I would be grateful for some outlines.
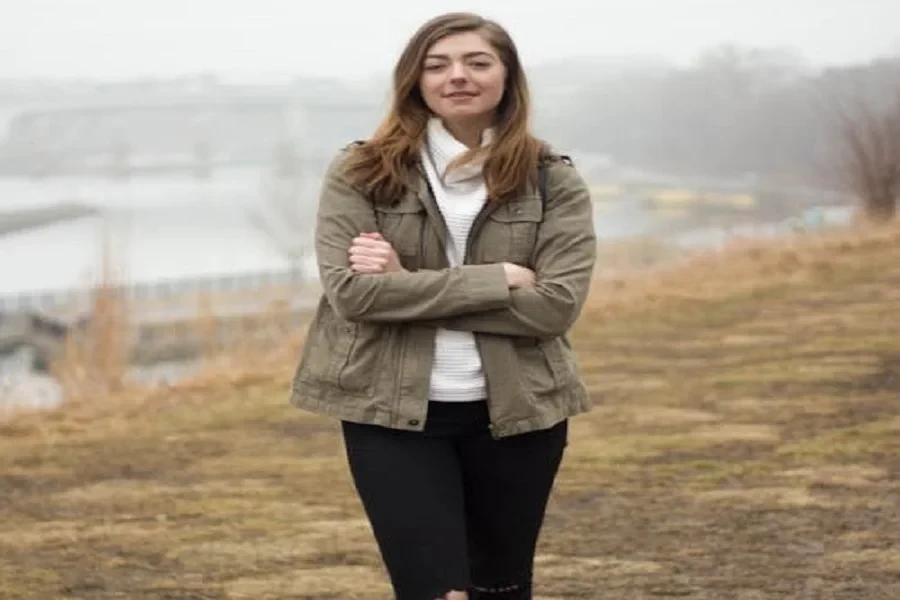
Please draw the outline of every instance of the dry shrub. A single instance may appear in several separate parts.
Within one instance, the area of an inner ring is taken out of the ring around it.
[[[65,335],[61,356],[51,364],[51,371],[61,385],[67,402],[89,400],[119,393],[128,386],[128,371],[131,360],[130,347],[129,308],[123,286],[119,283],[122,272],[113,266],[113,256],[110,250],[110,233],[104,229],[102,236],[101,270],[100,280],[89,292],[86,311],[82,313],[78,306],[70,307],[73,312],[68,317],[68,330]]]
[[[846,141],[844,164],[846,178],[850,188],[862,201],[867,215],[877,221],[886,221],[894,218],[897,212],[897,205],[900,194],[900,86],[892,108],[880,113],[863,103],[857,107],[854,114],[844,113],[843,133]]]
[[[17,411],[14,415],[17,427],[38,430],[62,424],[64,430],[71,434],[86,430],[101,419],[108,429],[127,429],[135,418],[144,418],[149,411],[163,410],[170,406],[215,401],[218,396],[209,392],[219,389],[230,392],[260,383],[287,382],[305,335],[305,326],[287,310],[284,302],[273,301],[268,310],[243,323],[250,334],[222,339],[223,322],[216,318],[216,299],[206,298],[199,301],[208,311],[190,324],[202,335],[203,356],[199,356],[193,372],[171,383],[142,384],[129,375],[125,358],[133,353],[134,337],[125,303],[120,296],[105,290],[95,296],[104,316],[68,339],[63,357],[55,363],[54,374],[63,385],[67,400],[61,409],[51,412]]]
[[[887,61],[864,71],[855,72],[844,81],[838,80],[825,90],[825,103],[836,124],[838,159],[834,165],[845,187],[859,199],[867,217],[877,222],[891,220],[897,215],[897,205],[900,200],[900,63]]]
[[[200,326],[206,337],[205,348],[201,364],[196,372],[173,386],[180,389],[202,387],[214,384],[243,385],[284,377],[299,354],[306,332],[306,321],[291,310],[290,299],[276,296],[269,300],[266,310],[242,321],[240,332],[222,338],[223,326],[221,320],[216,318],[214,307],[207,302],[204,314],[199,319]]]
[[[62,385],[68,418],[89,420],[116,414],[126,419],[129,412],[138,411],[148,402],[158,402],[172,390],[202,389],[217,385],[238,386],[287,377],[299,353],[306,329],[305,319],[292,312],[284,290],[273,293],[258,292],[254,303],[265,307],[262,312],[234,319],[234,308],[247,302],[249,294],[221,294],[199,293],[193,298],[195,309],[185,322],[165,326],[164,330],[169,337],[155,340],[161,345],[190,356],[184,361],[192,365],[191,373],[172,383],[162,381],[142,384],[130,373],[141,343],[139,324],[143,306],[128,300],[120,287],[112,284],[98,285],[91,293],[84,326],[72,328],[64,341],[62,353],[52,364],[52,374]]]
[[[97,398],[122,391],[127,386],[130,348],[127,300],[113,287],[101,286],[94,290],[85,328],[77,327],[67,335],[61,359],[52,364],[52,372],[62,386],[67,400],[72,401]]]

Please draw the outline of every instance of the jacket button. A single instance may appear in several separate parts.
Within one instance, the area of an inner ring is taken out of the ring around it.
[[[420,421],[416,419],[412,419],[408,421],[409,426],[414,426],[414,427],[419,425]]]

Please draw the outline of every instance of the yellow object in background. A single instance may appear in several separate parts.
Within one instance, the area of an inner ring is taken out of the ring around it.
[[[616,184],[598,184],[590,187],[590,193],[593,201],[609,201],[618,199],[622,192],[621,187]]]
[[[746,194],[723,194],[712,196],[714,204],[730,206],[737,209],[748,210],[756,207],[756,200],[752,195]]]
[[[749,210],[755,208],[757,204],[755,197],[749,194],[703,193],[689,190],[676,189],[663,189],[649,193],[649,198],[658,208],[679,206],[684,207],[691,205],[698,206],[724,206],[742,210]]]
[[[688,190],[670,189],[652,191],[649,195],[650,200],[657,204],[670,205],[682,205],[696,203],[701,200],[700,196],[695,192]]]

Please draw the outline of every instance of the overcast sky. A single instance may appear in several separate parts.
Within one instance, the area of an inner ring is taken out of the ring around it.
[[[565,0],[493,0],[454,2],[437,0],[181,0],[0,0],[0,77],[69,76],[109,79],[150,75],[165,76],[211,70],[231,79],[279,79],[301,74],[347,77],[368,76],[389,70],[404,41],[423,20],[447,10],[474,10],[499,20],[511,30],[527,63],[576,55],[657,54],[679,62],[688,62],[703,48],[726,41],[745,45],[794,47],[813,63],[852,62],[900,49],[900,0]]]

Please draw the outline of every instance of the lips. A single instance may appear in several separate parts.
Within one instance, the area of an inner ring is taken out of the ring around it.
[[[455,92],[445,95],[445,97],[450,98],[464,98],[475,97],[477,94],[473,92]]]

